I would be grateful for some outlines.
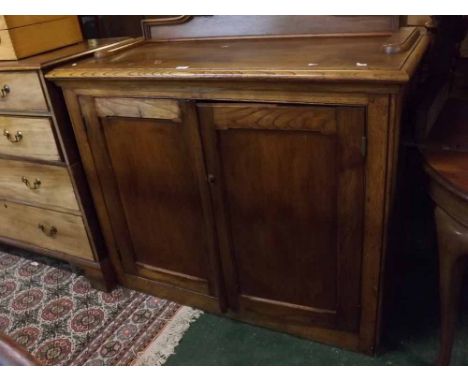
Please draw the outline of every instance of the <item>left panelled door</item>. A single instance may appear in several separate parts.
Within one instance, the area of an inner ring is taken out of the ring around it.
[[[80,97],[80,103],[87,127],[88,139],[100,180],[115,241],[118,247],[122,264],[126,274],[131,274],[171,286],[211,296],[218,295],[215,266],[213,236],[209,218],[207,185],[194,106],[189,102],[157,99]]]

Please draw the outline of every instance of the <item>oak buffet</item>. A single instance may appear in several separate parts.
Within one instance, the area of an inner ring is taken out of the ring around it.
[[[118,280],[124,285],[209,311],[350,349],[373,353],[378,342],[383,259],[386,251],[387,227],[397,155],[400,117],[405,90],[430,40],[423,28],[399,28],[390,20],[383,31],[336,35],[307,29],[312,24],[291,22],[271,36],[265,30],[269,17],[256,23],[233,18],[218,22],[214,19],[181,18],[145,25],[149,39],[136,46],[105,57],[88,59],[55,69],[47,77],[63,88],[79,149]],[[246,36],[224,37],[223,25],[240,22]],[[203,25],[191,37],[186,37],[184,29],[197,22]],[[297,31],[299,23],[306,26],[305,31]]]

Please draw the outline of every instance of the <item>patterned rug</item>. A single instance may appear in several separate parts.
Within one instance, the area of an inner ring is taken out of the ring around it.
[[[11,250],[7,253],[5,248],[0,247],[0,331],[5,333],[29,351],[43,365],[161,365],[171,355],[185,331],[202,312],[169,301],[120,287],[108,294],[94,289],[83,275],[73,273],[68,264],[44,257],[17,250]]]

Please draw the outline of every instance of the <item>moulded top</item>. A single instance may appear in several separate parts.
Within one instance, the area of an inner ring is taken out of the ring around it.
[[[53,70],[47,77],[53,79],[83,78],[146,79],[251,79],[274,80],[319,80],[404,82],[408,80],[426,49],[429,39],[423,28],[401,28],[397,34],[391,36],[331,37],[297,37],[212,39],[172,41],[144,41],[141,45],[127,49],[109,56],[100,58],[96,57],[83,60],[73,66],[67,65]],[[398,52],[398,39],[405,40],[412,32],[413,38],[408,46]],[[392,42],[396,48],[396,54],[385,53],[384,47]]]

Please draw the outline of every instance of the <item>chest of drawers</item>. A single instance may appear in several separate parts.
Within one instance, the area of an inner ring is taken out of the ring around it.
[[[83,269],[97,287],[107,289],[111,287],[113,278],[106,251],[94,213],[94,207],[90,197],[68,117],[60,90],[44,80],[44,74],[56,65],[116,46],[123,39],[110,39],[76,44],[65,48],[18,61],[0,62],[0,241],[8,245],[25,248],[68,261]]]
[[[58,15],[52,16],[43,15],[39,16],[23,15],[6,15],[0,17],[0,60],[17,60],[69,45],[75,44],[83,40],[79,21],[77,16],[62,16]]]
[[[63,88],[83,162],[119,281],[124,285],[238,319],[355,350],[372,353],[378,344],[383,267],[399,134],[399,121],[405,88],[429,42],[423,30],[412,28],[360,37],[328,37],[190,38],[185,34],[213,34],[227,24],[223,32],[233,32],[232,22],[239,28],[252,26],[251,33],[266,33],[268,24],[297,28],[292,19],[255,18],[253,23],[226,16],[224,20],[205,18],[193,19],[194,31],[188,22],[171,32],[166,19],[155,33],[162,41],[149,41],[106,58],[95,58],[57,68],[47,76]],[[304,27],[313,29],[316,25],[297,17]],[[180,17],[175,23],[188,21]]]

